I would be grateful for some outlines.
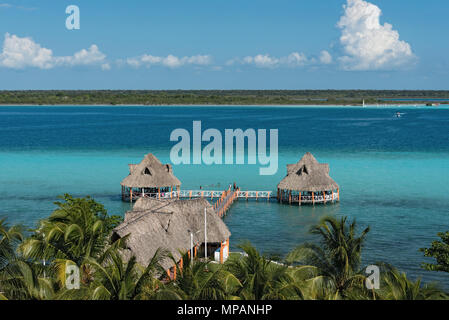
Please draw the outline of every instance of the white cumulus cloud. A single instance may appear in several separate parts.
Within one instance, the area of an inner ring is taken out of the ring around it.
[[[69,66],[92,65],[103,65],[106,59],[106,55],[99,51],[98,47],[95,45],[91,45],[90,49],[83,49],[78,52],[76,52],[73,56],[57,57],[54,58],[55,65]]]
[[[347,4],[344,7],[344,13],[337,25],[342,31],[340,42],[343,48],[344,54],[339,59],[344,69],[351,70],[368,70],[391,69],[405,66],[416,58],[412,51],[411,47],[407,42],[400,40],[398,31],[394,30],[391,24],[386,23],[380,24],[381,9],[377,6],[364,0],[347,0]]]
[[[333,62],[333,58],[331,54],[328,51],[324,50],[320,53],[319,59],[322,64],[331,64]]]
[[[87,49],[83,49],[71,56],[54,56],[51,49],[41,47],[41,45],[35,42],[30,37],[20,37],[6,33],[0,58],[0,67],[16,69],[23,69],[28,67],[32,67],[42,69],[49,69],[60,66],[68,66],[66,67],[96,65],[101,66],[103,70],[107,70],[106,56],[100,51],[96,45],[92,45]]]
[[[165,57],[155,56],[146,54],[138,57],[130,58],[126,59],[126,63],[131,66],[137,68],[142,66],[149,67],[158,65],[167,67],[172,68],[176,68],[187,65],[191,65],[204,66],[212,64],[212,57],[209,55],[200,55],[180,57],[175,56],[171,54]]]
[[[271,68],[277,66],[279,63],[279,59],[275,57],[271,57],[271,56],[267,54],[261,55],[263,54],[259,54],[255,56],[254,57],[250,56],[243,58],[243,64],[253,64],[257,66],[257,67],[266,68]]]
[[[294,52],[287,56],[279,57],[275,57],[268,54],[260,54],[253,56],[247,56],[243,58],[235,58],[227,61],[225,65],[230,66],[237,64],[244,65],[253,65],[260,68],[275,68],[283,66],[292,67],[296,67],[303,66],[310,63],[315,61],[312,59],[308,59],[304,53]]]
[[[302,66],[303,66],[308,63],[314,61],[309,60],[304,53],[292,52],[294,53],[292,53],[286,57],[280,59],[281,63],[285,64],[291,67]]]
[[[23,10],[32,11],[36,10],[36,8],[32,7],[28,7],[19,5],[15,5],[7,3],[0,3],[0,9],[2,8],[7,9],[11,9],[11,8]]]

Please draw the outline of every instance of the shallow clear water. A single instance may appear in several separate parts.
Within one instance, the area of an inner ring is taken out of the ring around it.
[[[329,163],[332,177],[341,185],[341,201],[338,205],[292,207],[264,201],[254,202],[237,201],[224,220],[232,232],[231,244],[234,248],[240,242],[247,239],[267,254],[284,254],[303,241],[315,240],[307,231],[324,215],[346,215],[357,220],[360,227],[371,226],[363,257],[366,264],[384,261],[391,263],[413,276],[422,276],[426,281],[439,280],[445,287],[449,287],[447,275],[423,271],[419,265],[426,260],[417,249],[430,245],[438,232],[449,230],[449,108],[441,106],[436,108],[422,107],[382,107],[378,108],[332,107],[0,107],[0,216],[7,216],[9,223],[22,223],[32,227],[39,219],[51,214],[57,195],[71,193],[78,196],[91,195],[105,206],[111,214],[122,214],[131,207],[120,201],[120,182],[128,173],[128,163],[138,163],[147,152],[153,152],[162,161],[168,162],[170,149],[174,143],[169,141],[170,132],[178,127],[192,131],[192,120],[201,120],[203,129],[216,128],[222,132],[227,128],[279,129],[279,170],[275,176],[259,176],[258,165],[209,166],[201,165],[174,166],[175,173],[182,182],[183,189],[198,188],[221,190],[234,181],[244,190],[273,190],[286,173],[286,164],[297,162],[306,151],[312,152],[319,161]],[[399,110],[404,114],[400,119],[392,116]]]

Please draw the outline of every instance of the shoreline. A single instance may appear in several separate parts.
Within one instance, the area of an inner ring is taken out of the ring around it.
[[[312,104],[284,104],[286,105],[278,104],[234,104],[230,105],[226,104],[0,104],[0,107],[344,107],[373,108],[396,107],[426,107],[430,108],[447,107],[448,105],[442,104],[438,106],[426,106],[426,104],[408,103],[401,104],[387,104],[365,105],[365,106],[357,104],[320,104],[316,105]]]

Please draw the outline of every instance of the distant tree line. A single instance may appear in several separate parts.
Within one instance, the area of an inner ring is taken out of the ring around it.
[[[361,105],[364,99],[366,104],[381,104],[392,103],[411,104],[426,103],[433,99],[442,103],[449,103],[449,91],[414,90],[42,90],[32,90],[30,91],[0,91],[0,104],[5,105],[197,105],[325,105]],[[410,99],[405,101],[400,99]]]

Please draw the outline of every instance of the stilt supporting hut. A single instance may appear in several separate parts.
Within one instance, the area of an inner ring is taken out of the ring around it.
[[[134,255],[139,264],[146,266],[159,248],[169,251],[174,259],[166,258],[160,261],[168,277],[174,279],[182,268],[185,261],[182,257],[190,259],[190,251],[196,257],[200,258],[211,255],[220,248],[220,262],[223,263],[226,259],[229,252],[229,240],[231,233],[223,221],[216,213],[210,203],[205,199],[183,200],[158,200],[150,198],[141,198],[135,203],[133,210],[126,213],[124,222],[114,229],[112,235],[113,241],[128,235],[127,248],[122,251],[125,261]],[[206,207],[206,218],[204,213]],[[204,251],[207,246],[207,252]]]
[[[333,203],[340,200],[339,190],[339,186],[329,175],[329,164],[320,164],[311,153],[306,153],[298,163],[287,165],[287,176],[279,183],[277,192],[278,196],[278,202],[285,203],[303,205],[301,204]]]
[[[172,166],[169,164],[163,164],[151,153],[146,155],[142,161],[138,164],[130,164],[129,167],[130,174],[121,182],[122,192],[122,200],[132,202],[140,198],[154,198],[158,199],[165,198],[176,198],[180,190],[181,182],[174,176]]]

